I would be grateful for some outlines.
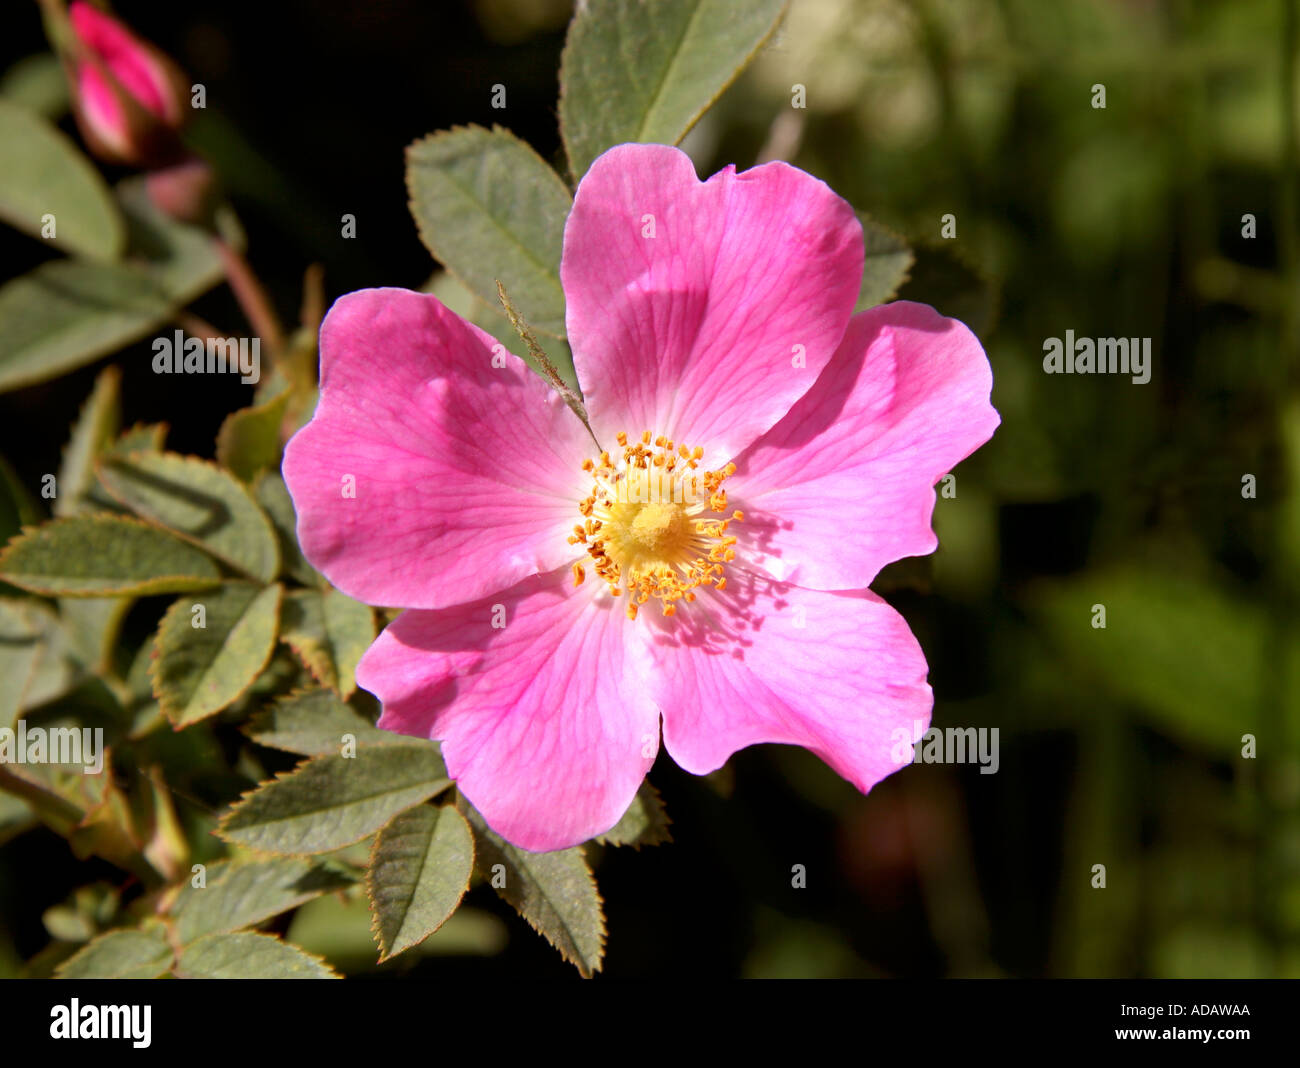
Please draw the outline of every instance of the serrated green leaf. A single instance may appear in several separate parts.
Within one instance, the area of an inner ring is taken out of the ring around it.
[[[292,501],[283,479],[278,471],[268,471],[257,477],[253,485],[253,495],[269,519],[276,534],[281,556],[283,574],[309,586],[316,586],[324,581],[305,559],[297,542],[296,529],[296,516]]]
[[[122,433],[104,449],[100,452],[99,457],[113,457],[124,458],[136,452],[160,452],[163,448],[168,428],[166,424],[136,424]],[[96,470],[89,488],[80,504],[78,512],[88,511],[117,513],[126,515],[130,512],[103,487]]]
[[[628,142],[676,144],[747,65],[776,26],[785,7],[785,0],[750,0],[742,5],[726,0],[605,0],[579,5],[569,28],[561,65],[560,124],[573,178],[581,178],[595,158],[613,145]]]
[[[596,838],[597,843],[615,846],[629,845],[638,849],[643,846],[652,846],[671,841],[671,835],[668,829],[671,823],[658,791],[646,780],[642,784],[629,807],[616,825],[604,834]]]
[[[97,674],[111,674],[114,668],[113,655],[123,620],[134,602],[132,598],[60,598],[58,603],[60,623],[68,641],[69,650],[90,671]]]
[[[58,618],[42,603],[30,600],[0,598],[0,700],[0,727],[9,727],[20,711],[52,699],[69,690],[76,682],[76,673],[69,661],[66,639],[60,630]]]
[[[492,882],[499,895],[556,948],[564,959],[575,965],[584,977],[589,977],[601,968],[606,931],[601,900],[593,877],[580,848],[546,853],[531,853],[515,847],[492,832],[477,812],[463,800],[460,806],[474,832],[476,867],[486,880]],[[502,865],[501,871],[494,872],[495,865]]]
[[[218,433],[216,444],[216,456],[218,463],[245,482],[250,482],[263,469],[279,469],[281,453],[281,429],[289,399],[289,392],[285,390],[268,401],[233,412],[224,420]]]
[[[473,835],[466,821],[454,807],[421,805],[392,819],[377,835],[367,874],[367,889],[373,913],[374,928],[381,950],[381,962],[418,944],[439,928],[455,911],[469,885],[474,859]]]
[[[282,857],[262,860],[223,861],[207,866],[203,887],[195,887],[192,880],[186,883],[170,909],[179,943],[186,945],[205,935],[231,932],[258,924],[324,893],[345,888],[351,881],[337,871],[322,864],[301,858]]]
[[[156,926],[141,930],[126,929],[109,931],[94,938],[56,970],[57,977],[64,979],[144,979],[160,977],[172,967],[173,953],[162,930]]]
[[[103,515],[88,515],[59,518],[26,532],[11,541],[0,556],[0,579],[32,592],[56,596],[136,596],[207,589],[220,583],[220,571],[208,555],[167,533],[132,518]]]
[[[62,251],[99,260],[114,260],[123,253],[127,229],[107,184],[76,144],[50,121],[8,99],[0,98],[0,219]],[[45,216],[53,216],[54,236],[46,239],[42,232]]]
[[[106,457],[98,467],[99,480],[113,497],[139,515],[202,547],[222,561],[263,583],[272,580],[279,570],[279,550],[273,527],[245,487],[235,477],[206,461],[176,454],[148,452]]]
[[[134,342],[171,318],[176,310],[217,283],[224,274],[211,238],[203,230],[166,219],[150,204],[141,179],[128,179],[117,187],[118,200],[126,216],[129,236],[127,260],[113,264],[73,259],[50,261],[0,287],[0,392],[48,380]]]
[[[864,271],[855,313],[880,305],[895,298],[902,285],[907,281],[914,259],[911,249],[903,238],[864,213],[858,212],[858,218],[863,228],[865,255]]]
[[[411,746],[359,747],[354,757],[335,754],[318,757],[244,796],[222,819],[218,832],[225,840],[265,852],[315,854],[342,848],[375,832],[393,817],[449,787],[440,755],[428,748]]]
[[[323,590],[295,590],[286,595],[281,621],[281,637],[297,654],[316,680],[346,699],[356,690],[355,672],[358,662],[377,634],[372,609],[333,589]]]
[[[340,977],[325,961],[271,935],[250,932],[205,935],[181,951],[175,970],[178,977],[196,979],[328,979]]]
[[[247,583],[231,582],[198,597],[179,599],[168,609],[159,625],[156,641],[157,654],[152,666],[153,692],[167,718],[178,727],[186,726],[226,708],[241,696],[263,670],[274,650],[282,588],[276,585],[263,588]]]
[[[351,736],[358,747],[368,746],[405,745],[423,746],[437,753],[436,743],[376,728],[328,689],[312,689],[287,695],[262,712],[247,729],[247,733],[259,744],[309,756],[341,753],[345,736]]]
[[[483,302],[499,307],[496,281],[500,279],[516,309],[535,330],[557,337],[565,336],[565,301],[558,274],[564,226],[572,199],[561,178],[527,145],[499,126],[490,130],[472,126],[432,134],[407,149],[407,181],[411,210],[425,246]]]
[[[118,432],[120,421],[120,372],[114,367],[108,367],[98,376],[91,394],[83,405],[63,454],[57,478],[57,491],[53,507],[55,516],[70,515],[85,508],[85,497],[93,485],[95,477],[94,464],[96,458],[110,446]]]

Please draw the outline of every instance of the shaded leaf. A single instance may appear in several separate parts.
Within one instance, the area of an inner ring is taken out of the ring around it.
[[[318,682],[346,698],[356,690],[355,671],[359,660],[376,636],[374,616],[370,608],[333,589],[321,590],[295,590],[286,595],[282,614],[281,637],[291,647]]]
[[[217,283],[224,275],[211,239],[203,230],[166,219],[150,205],[141,179],[129,179],[117,187],[118,199],[126,215],[130,239],[128,260],[113,264],[82,260],[54,260],[0,286],[0,391],[15,389],[52,378],[137,341],[171,318],[176,310]]]
[[[579,847],[550,853],[530,853],[511,845],[488,828],[481,816],[463,800],[461,806],[474,832],[476,868],[491,883],[495,875],[504,877],[504,885],[495,885],[496,892],[555,947],[566,960],[574,964],[585,978],[600,970],[606,932],[601,900],[593,877]]]
[[[224,861],[207,866],[204,888],[194,887],[192,880],[185,883],[170,910],[180,944],[186,945],[205,935],[230,932],[258,924],[326,892],[345,888],[351,881],[340,873],[320,863],[300,858],[281,857],[262,860]]]
[[[598,843],[616,846],[630,845],[636,848],[661,844],[671,841],[670,821],[658,791],[647,780],[643,782],[628,809],[613,828],[595,839]]]
[[[965,257],[950,247],[921,245],[914,250],[915,260],[908,278],[897,294],[902,299],[914,299],[930,304],[946,316],[957,319],[966,324],[977,336],[984,338],[996,323],[999,298],[997,285],[980,270],[968,263]]]
[[[126,228],[115,200],[97,169],[69,137],[46,119],[11,100],[0,98],[0,219],[68,253],[109,261],[121,256],[126,242]],[[54,216],[55,237],[42,238],[43,216]]]
[[[858,218],[863,228],[865,255],[864,270],[858,300],[854,309],[856,313],[893,300],[906,282],[915,259],[910,247],[902,237],[859,211]]]
[[[278,547],[270,522],[245,488],[233,477],[207,461],[171,453],[144,452],[106,458],[99,467],[100,482],[116,499],[139,515],[202,547],[222,561],[252,577],[265,582],[274,578],[279,568]]]
[[[70,515],[85,508],[85,499],[95,481],[95,459],[110,446],[118,432],[120,421],[120,372],[114,367],[108,367],[97,377],[93,391],[83,406],[68,442],[64,449],[57,479],[57,494],[52,508],[56,516]]]
[[[0,557],[0,578],[31,592],[62,596],[87,596],[142,595],[207,589],[220,583],[218,566],[204,553],[167,533],[132,518],[106,515],[87,515],[57,519],[26,532],[9,543]]]
[[[470,827],[454,806],[420,805],[394,818],[377,834],[367,873],[367,888],[374,919],[374,931],[381,949],[381,962],[420,943],[451,917],[468,887],[473,870],[474,848]]]
[[[59,621],[46,605],[30,600],[0,598],[0,702],[0,727],[9,727],[20,711],[52,699],[69,690],[75,683],[77,674],[69,661],[66,641],[60,630]]]
[[[280,551],[283,574],[309,586],[316,585],[323,581],[302,555],[296,536],[296,516],[290,495],[281,475],[276,471],[267,471],[257,478],[253,486],[253,495],[273,525]]]
[[[216,461],[243,481],[248,483],[262,470],[272,468],[278,470],[281,456],[281,429],[289,399],[289,392],[285,390],[269,400],[231,413],[223,422],[217,436],[216,449]]]
[[[205,935],[181,951],[175,970],[178,977],[196,979],[327,979],[340,977],[325,961],[271,935],[251,932]]]
[[[310,756],[341,753],[344,736],[351,736],[358,746],[412,745],[425,747],[437,753],[436,744],[425,740],[378,729],[342,701],[329,689],[313,689],[287,695],[260,714],[246,730],[258,744]]]
[[[232,704],[256,680],[274,649],[281,596],[279,585],[260,588],[252,584],[232,582],[196,598],[180,598],[168,609],[159,625],[156,640],[157,654],[151,669],[154,696],[159,700],[163,713],[178,727],[189,725]]]
[[[139,979],[156,978],[166,973],[172,965],[173,953],[162,930],[156,926],[141,930],[112,930],[95,938],[56,969],[56,976],[65,979]]]
[[[493,307],[499,307],[496,282],[499,278],[520,314],[536,330],[561,338],[565,331],[565,301],[558,276],[564,225],[572,200],[561,178],[527,145],[502,128],[485,129],[473,126],[436,133],[412,144],[407,151],[407,181],[411,210],[425,245],[478,298]]]
[[[562,56],[559,109],[561,129],[573,178],[581,177],[596,157],[613,145],[628,142],[676,144],[747,65],[777,25],[786,0],[750,0],[742,5],[722,0],[608,0],[577,5]]]
[[[223,839],[265,852],[314,854],[341,848],[374,833],[394,816],[449,787],[441,757],[434,750],[413,746],[359,747],[354,757],[335,754],[318,757],[243,796],[222,819],[218,832]]]
[[[122,623],[133,602],[132,598],[60,598],[59,603],[59,620],[68,640],[69,649],[87,669],[97,674],[111,674],[114,668],[113,656]]]

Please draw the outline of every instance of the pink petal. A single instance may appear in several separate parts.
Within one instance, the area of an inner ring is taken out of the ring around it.
[[[708,463],[723,464],[777,422],[814,381],[840,341],[858,292],[863,263],[862,231],[849,205],[819,180],[777,161],[737,174],[730,166],[701,184],[687,155],[669,146],[628,144],[614,147],[597,159],[580,183],[565,231],[561,275],[566,294],[568,336],[596,436],[607,447],[620,429],[638,436],[644,429],[705,450]]]
[[[643,634],[625,617],[621,603],[595,598],[587,587],[573,589],[567,571],[532,578],[490,599],[439,611],[407,611],[388,627],[365,655],[357,669],[358,683],[383,701],[382,728],[440,740],[448,771],[495,832],[526,850],[543,851],[567,848],[610,829],[623,815],[656,755],[659,735],[658,715],[645,687]]]
[[[701,775],[717,769],[737,750],[763,741],[807,747],[863,792],[911,760],[910,744],[928,728],[932,701],[924,655],[903,618],[871,591],[833,593],[779,584],[764,576],[732,569],[725,592],[710,591],[669,620],[644,610],[640,616],[654,628],[651,652],[655,667],[651,692],[663,711],[664,746],[685,770]]]
[[[576,504],[591,487],[580,463],[593,449],[588,433],[562,400],[516,358],[507,354],[505,367],[493,367],[494,338],[450,312],[434,297],[400,289],[371,289],[349,294],[335,303],[321,328],[321,394],[314,417],[288,444],[282,469],[298,514],[298,532],[304,554],[332,583],[354,598],[375,604],[431,609],[472,600],[570,562],[579,555],[565,540],[580,516]],[[345,476],[355,479],[355,499],[344,496]]]
[[[899,558],[932,552],[938,543],[931,527],[936,482],[990,437],[1001,420],[990,404],[991,368],[978,340],[961,322],[943,317],[927,305],[895,301],[855,316],[841,345],[817,383],[794,405],[789,414],[737,461],[738,471],[727,483],[730,502],[745,512],[745,521],[734,527],[747,563],[763,566],[773,576],[816,589],[855,589],[867,586],[883,566]]]
[[[147,110],[159,118],[174,124],[181,118],[166,74],[155,61],[146,45],[119,21],[84,2],[71,4],[68,15],[74,30],[85,46],[97,54],[124,89]]]
[[[131,141],[129,129],[123,109],[117,95],[97,69],[87,62],[78,67],[77,80],[80,114],[100,141],[111,150],[119,154],[129,153]]]

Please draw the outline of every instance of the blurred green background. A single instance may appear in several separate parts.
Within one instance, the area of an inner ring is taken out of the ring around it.
[[[741,753],[718,775],[696,780],[662,757],[652,774],[674,821],[675,844],[644,851],[605,851],[598,870],[610,931],[606,976],[885,976],[1300,976],[1300,232],[1297,222],[1297,5],[1286,0],[795,0],[783,28],[685,142],[701,174],[778,155],[810,171],[915,244],[918,257],[903,293],[966,321],[986,343],[1002,425],[991,443],[957,469],[956,495],[937,504],[938,553],[891,567],[875,585],[910,621],[930,659],[937,727],[999,728],[1000,769],[916,764],[863,797],[805,752],[765,746]],[[329,298],[366,285],[423,285],[434,268],[407,214],[402,149],[417,136],[458,123],[504,123],[556,162],[555,88],[568,4],[512,0],[180,5],[122,2],[115,10],[207,85],[209,104],[191,135],[224,175],[249,237],[249,255],[286,315],[296,310],[304,267],[322,263]],[[62,838],[13,820],[0,847],[0,971],[13,973],[52,940],[47,910],[84,884],[122,877],[105,862],[74,860]],[[570,969],[482,886],[425,955],[376,973],[571,975]],[[144,342],[119,355],[127,420],[169,421],[171,448],[208,455],[223,415],[249,399],[247,386],[153,376]],[[100,364],[0,398],[0,451],[30,492],[51,469]],[[1042,373],[1044,338],[1151,337],[1152,381]],[[290,937],[361,974],[375,973],[365,907],[325,897],[298,911]],[[35,5],[7,7],[5,64],[44,49]],[[8,277],[49,255],[38,243],[6,229],[0,240]],[[214,323],[237,321],[237,307],[222,289],[194,307]],[[340,240],[338,217],[356,213],[358,240]],[[508,108],[490,108],[493,84],[508,86]],[[807,888],[791,887],[794,864],[807,866]],[[956,238],[940,237],[943,215],[955,215]],[[1093,605],[1106,606],[1107,628],[1093,628]],[[808,107],[790,107],[798,84]]]

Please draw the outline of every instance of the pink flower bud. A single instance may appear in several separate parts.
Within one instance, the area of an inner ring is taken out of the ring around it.
[[[71,57],[74,107],[79,126],[90,149],[107,161],[152,167],[172,162],[183,154],[177,134],[187,114],[187,89],[183,75],[169,57],[139,38],[117,20],[81,0],[73,0],[68,15],[77,41]]]
[[[151,170],[145,177],[146,190],[154,206],[171,218],[194,224],[209,225],[218,200],[215,178],[211,168],[205,161],[197,157],[190,157],[179,163]]]

